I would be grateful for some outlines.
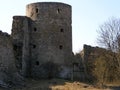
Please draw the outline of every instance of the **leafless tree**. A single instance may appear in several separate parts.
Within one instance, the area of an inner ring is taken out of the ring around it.
[[[115,18],[111,18],[99,27],[98,32],[99,35],[97,39],[98,43],[102,46],[103,46],[109,50],[113,51],[114,52],[118,52],[120,47],[120,19]]]
[[[111,58],[112,58],[110,62],[112,63],[108,63],[109,65],[107,66],[117,68],[117,69],[120,74],[120,19],[116,18],[110,18],[110,19],[100,26],[98,30],[98,36],[97,40],[99,45],[107,49],[112,52]]]

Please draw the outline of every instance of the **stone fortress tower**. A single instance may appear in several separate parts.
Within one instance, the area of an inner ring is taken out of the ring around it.
[[[71,22],[72,24],[71,15],[71,6],[63,3],[53,2],[40,2],[36,3],[28,4],[26,7],[26,16],[14,16],[13,18],[12,33],[14,52],[18,69],[21,71],[24,76],[29,76],[39,78],[59,77],[61,77],[66,78],[70,73],[71,72],[69,67],[71,62],[72,54],[72,29]]]

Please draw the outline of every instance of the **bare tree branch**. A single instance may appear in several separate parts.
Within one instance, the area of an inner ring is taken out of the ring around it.
[[[99,27],[98,32],[98,36],[97,40],[99,45],[103,47],[104,47],[112,52],[111,54],[108,62],[110,62],[109,64],[107,63],[108,68],[110,69],[111,67],[115,70],[112,71],[117,70],[119,74],[118,74],[119,76],[117,77],[120,77],[120,19],[116,18],[110,18],[109,20],[104,23],[104,24]]]
[[[102,46],[103,46],[109,50],[112,50],[114,52],[118,52],[120,49],[119,50],[120,44],[120,39],[119,41],[120,37],[120,19],[112,18],[110,19],[102,25],[99,27],[98,32],[99,35],[97,39],[99,45]]]

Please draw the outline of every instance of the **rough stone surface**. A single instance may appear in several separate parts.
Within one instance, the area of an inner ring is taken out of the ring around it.
[[[31,20],[25,16],[15,16],[13,17],[12,32],[12,36],[13,42],[14,52],[16,60],[16,65],[19,71],[22,71],[22,73],[24,76],[28,76],[30,73],[30,34],[31,24],[29,23],[33,23],[29,21]]]
[[[74,80],[78,80],[84,82],[85,82],[86,78],[85,69],[84,61],[83,61],[81,53],[77,53],[74,57],[73,68],[73,74],[72,72],[73,76],[72,79]]]
[[[11,35],[9,35],[0,31],[0,82],[0,86],[4,87],[8,87],[24,85],[24,79],[22,76],[28,77],[39,78],[61,78],[70,78],[71,76],[72,68],[71,70],[73,56],[72,51],[72,33],[71,22],[72,24],[71,17],[71,6],[63,3],[49,2],[43,2],[41,3],[33,3],[26,6],[26,16],[14,16],[13,18],[12,31]]]
[[[14,56],[13,51],[12,39],[11,39],[10,35],[9,35],[6,33],[4,33],[0,31],[0,71],[11,72],[15,72],[16,71],[15,66],[15,60]]]
[[[96,59],[97,58],[101,56],[104,56],[106,52],[107,53],[109,51],[103,48],[97,47],[93,47],[89,45],[84,45],[83,51],[81,53],[81,57],[82,55],[83,62],[85,66],[84,68],[86,76],[89,80],[93,80],[94,77],[92,75],[93,72],[92,72],[94,68],[94,63]]]
[[[71,70],[73,56],[72,51],[72,29],[71,22],[72,24],[71,17],[71,6],[63,3],[49,2],[42,2],[40,3],[33,3],[26,6],[26,16],[14,16],[13,18],[12,31],[11,35],[9,35],[0,31],[0,86],[7,88],[14,86],[19,86],[24,85],[24,79],[22,76],[28,77],[39,78],[61,78],[70,78],[71,76],[72,68]]]
[[[17,73],[17,69],[15,65],[15,57],[13,51],[14,53],[13,47],[12,40],[11,36],[6,33],[4,33],[0,31],[0,86],[3,87],[8,88],[12,86],[13,84],[16,85],[23,83],[22,81],[24,81],[19,77],[18,76],[20,75],[14,73]],[[18,83],[13,83],[16,82]]]
[[[33,23],[30,25],[32,26],[31,31],[30,41],[31,45],[31,74],[34,78],[34,73],[38,73],[35,75],[41,76],[44,70],[42,66],[42,64],[44,64],[50,61],[54,63],[55,64],[59,65],[60,69],[61,67],[61,65],[69,65],[71,56],[72,56],[72,38],[71,21],[71,6],[66,4],[60,3],[52,3],[46,2],[48,3],[41,2],[43,3],[34,3],[27,5],[26,9],[27,9],[26,15],[33,20]]]
[[[30,77],[39,78],[59,77],[61,77],[61,74],[59,73],[63,72],[63,74],[67,74],[63,76],[65,76],[66,79],[69,70],[68,69],[66,73],[66,68],[68,68],[72,65],[71,63],[73,55],[72,54],[72,33],[71,22],[72,24],[71,17],[71,6],[63,3],[49,2],[43,2],[39,3],[35,3],[29,4],[26,6],[26,16],[14,16],[13,18],[12,31],[12,35],[14,51],[16,62],[16,68],[17,66],[19,73],[20,71],[22,75]],[[48,72],[52,72],[54,74],[52,74]]]

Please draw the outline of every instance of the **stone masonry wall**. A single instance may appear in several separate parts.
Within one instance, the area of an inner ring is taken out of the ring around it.
[[[30,38],[31,48],[31,72],[33,77],[39,77],[43,78],[45,77],[49,77],[44,68],[42,67],[49,62],[53,63],[54,66],[58,65],[61,72],[61,73],[65,72],[69,71],[67,70],[69,69],[64,67],[70,64],[72,55],[72,39],[71,16],[71,6],[63,3],[47,2],[42,2],[40,3],[36,3],[28,4],[26,8],[26,15],[33,20],[31,32]],[[65,70],[64,72],[64,68],[66,69]],[[55,71],[54,69],[53,71]]]
[[[85,64],[85,69],[86,75],[88,79],[92,80],[93,76],[92,78],[92,72],[94,68],[94,61],[99,57],[105,55],[105,53],[109,52],[106,50],[107,49],[97,47],[93,47],[89,45],[84,45],[84,48],[81,54],[83,54],[80,56],[82,56],[84,64]]]
[[[27,5],[26,10],[26,15],[28,16],[14,16],[13,19],[12,29],[12,33],[13,34],[9,35],[0,31],[0,87],[1,85],[7,87],[8,87],[12,85],[18,85],[23,84],[23,83],[24,78],[20,76],[22,75],[26,77],[43,78],[54,78],[58,77],[65,78],[70,78],[70,74],[72,69],[72,60],[74,56],[73,57],[72,50],[72,28],[71,23],[72,25],[71,14],[71,6],[63,3],[51,2],[40,2],[38,3],[34,3]]]
[[[16,65],[18,69],[18,71],[22,71],[23,76],[30,76],[30,60],[31,62],[30,57],[30,44],[31,46],[29,39],[30,41],[30,37],[31,25],[32,22],[28,17],[24,16],[15,16],[13,17],[12,32],[12,36],[13,42],[14,52],[16,60]]]
[[[17,72],[17,70],[15,64],[15,60],[13,48],[13,45],[11,36],[6,33],[4,33],[0,31],[0,87],[3,87],[8,88],[13,86],[11,85],[20,85],[24,84],[22,80],[22,78]]]
[[[0,31],[0,71],[9,72],[11,73],[16,71],[15,64],[15,58],[13,52],[12,38],[10,37],[11,36],[6,33],[4,33]]]

